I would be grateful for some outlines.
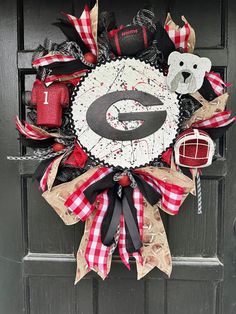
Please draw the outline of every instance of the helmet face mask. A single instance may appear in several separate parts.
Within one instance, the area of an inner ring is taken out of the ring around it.
[[[215,149],[214,143],[207,133],[201,130],[193,129],[189,129],[180,134],[176,141],[174,148],[175,157],[175,161],[177,165],[190,168],[202,168],[211,165]]]

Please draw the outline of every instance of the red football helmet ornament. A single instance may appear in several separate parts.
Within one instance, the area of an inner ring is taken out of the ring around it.
[[[176,164],[182,166],[190,168],[201,168],[209,166],[212,162],[213,157],[215,148],[214,147],[214,143],[207,133],[201,130],[195,129],[188,129],[180,134],[177,139],[174,148],[175,160]]]
[[[62,83],[54,83],[47,87],[45,85],[42,81],[36,80],[33,87],[31,97],[31,104],[36,106],[37,112],[37,125],[41,126],[45,126],[49,128],[59,128],[62,124],[62,108],[67,107],[69,103],[69,93],[68,89],[66,85]]]

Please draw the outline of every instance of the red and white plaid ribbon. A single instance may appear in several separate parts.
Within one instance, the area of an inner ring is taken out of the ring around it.
[[[45,66],[49,65],[56,62],[67,62],[75,60],[76,59],[72,56],[65,56],[60,54],[57,54],[53,55],[49,55],[36,59],[33,62],[32,60],[32,64],[34,67]]]
[[[107,264],[110,248],[106,246],[102,243],[101,236],[101,227],[103,219],[106,213],[109,202],[107,191],[100,194],[97,199],[99,205],[92,224],[90,231],[88,243],[85,252],[85,258],[87,262],[89,269],[98,269],[106,278],[107,274]]]
[[[74,16],[69,14],[65,14],[68,18],[71,24],[73,25],[83,41],[90,50],[96,57],[97,53],[97,46],[92,32],[92,28],[89,7],[86,5],[83,12],[79,19]]]
[[[20,121],[18,116],[17,115],[15,122],[17,130],[23,135],[27,137],[25,138],[29,138],[35,140],[42,140],[50,138],[50,137],[51,136],[40,133],[40,131],[34,129],[34,127],[26,122],[24,126],[21,121]]]
[[[236,117],[229,119],[231,114],[231,111],[224,111],[214,115],[214,116],[208,119],[197,122],[192,125],[193,128],[217,128],[226,126],[230,124],[236,120]]]
[[[219,96],[223,94],[224,92],[224,88],[232,86],[232,84],[226,83],[224,82],[219,73],[216,73],[212,71],[205,75],[207,79],[210,83],[215,93]]]
[[[56,157],[49,165],[44,173],[43,177],[41,178],[39,187],[44,193],[47,187],[47,183],[48,177],[54,163],[57,159]]]
[[[80,188],[73,193],[65,202],[65,206],[76,215],[78,216],[80,220],[85,221],[95,208],[95,203],[98,203],[98,207],[90,232],[88,244],[86,250],[85,256],[89,269],[99,269],[106,277],[107,273],[107,262],[110,250],[110,248],[103,245],[101,238],[101,227],[103,219],[109,204],[107,190],[97,196],[96,202],[92,205],[85,196],[84,191],[92,184],[108,175],[113,170],[106,168],[99,168],[87,181],[82,184]],[[173,214],[177,214],[182,201],[182,198],[184,193],[184,189],[178,186],[167,183],[158,179],[146,172],[136,170],[142,177],[162,195],[161,203],[167,212]],[[143,234],[143,224],[144,220],[143,211],[144,211],[143,204],[143,197],[138,187],[135,187],[133,193],[133,199],[134,205],[137,211],[137,218],[140,235],[142,240]],[[131,254],[127,252],[125,243],[126,235],[125,224],[123,215],[120,216],[120,233],[118,246],[119,248],[119,253],[123,263],[129,268],[129,258]],[[142,257],[139,252],[131,253],[139,263],[142,263]]]
[[[188,51],[188,41],[190,34],[190,28],[188,23],[185,23],[184,26],[178,29],[175,29],[171,27],[171,26],[167,24],[164,26],[166,31],[171,39],[175,45],[176,49],[181,48],[186,52]]]
[[[109,203],[108,201],[107,190],[98,196],[96,200],[99,204],[97,211],[94,218],[90,232],[89,240],[86,249],[85,256],[89,269],[99,269],[106,277],[107,273],[107,261],[110,250],[110,247],[104,246],[101,240],[101,225]],[[85,221],[95,208],[95,204],[90,204],[83,192],[92,184],[108,175],[113,170],[106,168],[99,168],[85,183],[66,200],[65,205],[66,206],[83,221]],[[129,254],[126,249],[126,245],[125,241],[126,235],[124,219],[123,215],[121,215],[120,222],[119,251],[123,263],[129,268]],[[137,218],[141,239],[143,234],[143,198],[138,188],[135,188],[133,194],[134,205],[137,210]],[[142,264],[142,257],[138,252],[131,254]]]
[[[62,81],[63,83],[67,83],[69,82],[73,84],[73,85],[77,85],[79,81],[80,81],[82,76],[88,71],[86,70],[81,70],[77,72],[74,72],[74,73],[67,75],[69,74],[57,75],[50,75],[45,78],[44,82],[47,87],[49,85],[56,81]]]
[[[141,264],[143,263],[143,259],[140,253],[139,252],[135,252],[131,254],[127,252],[125,238],[126,240],[126,234],[124,217],[123,213],[120,218],[120,235],[118,244],[119,252],[120,257],[124,265],[130,270],[129,258],[131,255]],[[143,197],[138,188],[139,187],[135,187],[133,193],[133,199],[134,205],[137,211],[137,218],[140,236],[142,241],[143,237],[143,232],[144,214]]]
[[[182,187],[172,184],[163,181],[158,179],[154,176],[142,170],[136,170],[136,172],[142,176],[148,184],[149,184],[154,188],[160,193],[162,198],[160,202],[163,209],[168,213],[172,215],[174,215],[178,214],[182,201],[184,193],[184,189]]]
[[[113,169],[105,168],[99,168],[90,178],[81,185],[79,189],[78,189],[66,200],[65,205],[71,211],[81,219],[79,220],[85,221],[88,217],[93,211],[95,207],[95,203],[91,205],[87,198],[85,196],[83,192],[92,184],[99,180],[100,180],[110,173]]]
[[[99,206],[95,215],[90,232],[89,239],[85,252],[85,256],[89,269],[99,269],[105,278],[107,275],[107,261],[110,249],[110,248],[104,245],[101,240],[101,225],[108,206],[108,200],[107,191],[106,191],[97,197],[97,202],[99,202]],[[92,184],[109,174],[113,170],[106,168],[99,168],[81,187],[70,196],[64,204],[83,221],[85,221],[95,208],[95,204],[90,204],[83,192]]]

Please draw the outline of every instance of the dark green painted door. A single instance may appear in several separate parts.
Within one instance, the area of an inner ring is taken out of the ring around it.
[[[104,282],[91,274],[74,287],[75,262],[74,255],[78,247],[83,228],[82,224],[67,228],[40,196],[37,186],[30,180],[35,165],[7,161],[6,156],[23,152],[17,143],[17,134],[14,128],[13,117],[18,114],[24,119],[25,113],[21,98],[23,90],[30,90],[34,79],[34,74],[30,66],[32,50],[47,37],[58,42],[63,40],[61,32],[50,24],[59,16],[60,11],[67,11],[77,14],[82,8],[83,3],[79,1],[59,0],[0,0],[0,99],[1,173],[0,266],[0,314],[68,314],[83,313],[116,314],[120,313],[147,314],[220,314],[236,314],[236,228],[233,224],[236,216],[236,143],[236,126],[229,131],[227,138],[222,138],[218,144],[219,157],[213,166],[204,171],[202,183],[204,209],[202,215],[197,215],[196,200],[188,199],[177,217],[163,216],[167,231],[174,262],[174,269],[170,280],[166,280],[159,270],[154,270],[144,280],[136,281],[134,264],[130,273],[115,257],[110,277]],[[236,2],[232,0],[191,1],[187,0],[171,1],[171,11],[175,20],[180,21],[180,15],[184,14],[195,28],[197,37],[197,53],[211,58],[216,69],[222,72],[227,81],[235,83],[236,75]],[[115,10],[120,23],[126,23],[144,3],[140,0],[130,1],[119,0],[115,1],[100,0],[101,9]],[[165,0],[148,2],[156,6],[157,15],[163,20],[167,6]],[[229,107],[235,111],[236,97],[235,89],[231,88]]]

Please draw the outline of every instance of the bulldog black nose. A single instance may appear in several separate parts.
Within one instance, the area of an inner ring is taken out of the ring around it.
[[[183,70],[182,75],[184,79],[184,82],[190,75],[190,73],[188,72],[184,72]]]

